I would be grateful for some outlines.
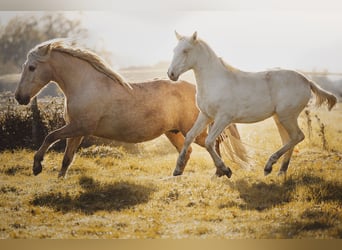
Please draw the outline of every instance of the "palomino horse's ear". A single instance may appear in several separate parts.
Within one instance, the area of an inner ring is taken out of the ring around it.
[[[184,37],[181,35],[176,31],[175,32],[176,37],[179,41],[180,40]]]
[[[192,36],[192,40],[195,41],[197,40],[197,31],[195,31]]]
[[[50,44],[41,46],[40,48],[39,46],[39,54],[42,56],[47,55],[51,49],[51,42]]]

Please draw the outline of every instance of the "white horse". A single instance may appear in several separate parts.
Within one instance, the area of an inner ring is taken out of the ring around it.
[[[274,70],[254,73],[241,71],[225,63],[221,58],[217,57],[214,51],[202,40],[197,38],[197,31],[190,37],[181,36],[176,32],[178,43],[174,50],[174,55],[168,73],[170,79],[176,81],[182,73],[192,69],[195,75],[197,86],[196,101],[200,111],[199,115],[194,125],[187,134],[182,150],[178,158],[175,172],[182,166],[187,148],[193,141],[197,134],[204,129],[207,124],[214,121],[205,142],[205,146],[212,158],[218,171],[230,178],[232,172],[225,165],[214,149],[214,142],[227,125],[234,123],[254,123],[273,116],[283,142],[283,146],[269,158],[264,169],[265,176],[272,171],[272,166],[281,156],[285,154],[279,173],[285,175],[295,145],[305,138],[297,123],[298,116],[309,101],[312,91],[316,97],[316,102],[318,106],[326,102],[329,110],[336,104],[336,97],[323,89],[300,73],[289,70]]]

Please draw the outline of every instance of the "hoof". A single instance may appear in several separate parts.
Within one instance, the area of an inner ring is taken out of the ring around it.
[[[38,164],[34,164],[33,170],[33,174],[36,176],[42,172],[42,167],[41,163],[36,163]]]
[[[224,170],[222,170],[223,174],[227,176],[229,179],[232,175],[232,171],[228,168]]]
[[[66,173],[64,172],[59,172],[58,177],[58,179],[65,179],[66,177]]]
[[[272,171],[272,167],[271,169],[264,169],[264,176],[265,176],[269,175]]]
[[[215,176],[220,177],[224,176],[225,175],[223,171],[219,169],[217,169],[215,173]]]
[[[183,172],[179,170],[175,169],[173,173],[173,176],[178,176],[182,175]]]
[[[269,175],[272,171],[272,165],[274,164],[271,164],[267,163],[264,169],[264,176],[265,176]]]

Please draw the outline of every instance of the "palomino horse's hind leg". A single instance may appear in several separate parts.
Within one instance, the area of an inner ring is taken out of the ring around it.
[[[177,131],[178,132],[169,131],[165,133],[165,134],[170,141],[175,147],[177,149],[178,153],[180,153],[184,144],[184,141],[185,139],[181,132]],[[189,159],[192,151],[192,149],[190,145],[186,153],[185,158],[183,164],[185,165],[179,166],[179,170],[180,169],[178,176],[182,174]]]
[[[286,171],[291,157],[294,146],[296,145],[304,139],[304,135],[302,131],[300,129],[298,125],[297,120],[298,115],[293,117],[292,117],[285,120],[281,120],[281,117],[279,117],[279,122],[282,126],[287,132],[289,139],[288,143],[286,144],[280,149],[271,156],[265,166],[264,171],[265,176],[269,174],[272,170],[272,167],[274,163],[276,163],[279,158],[286,153],[287,153],[287,155],[284,159],[281,169]]]
[[[210,119],[205,115],[201,112],[200,112],[198,116],[196,121],[193,126],[187,134],[185,138],[184,144],[182,149],[178,157],[176,167],[173,173],[174,176],[180,175],[184,172],[183,171],[186,161],[186,154],[190,145],[195,139],[206,127],[210,121]]]
[[[66,147],[62,163],[62,166],[60,171],[58,175],[59,178],[62,178],[66,176],[66,171],[67,173],[68,168],[73,160],[76,152],[83,139],[83,137],[76,137],[72,138],[68,138],[66,143]]]
[[[209,131],[208,137],[207,137],[205,142],[205,146],[207,150],[211,156],[214,162],[217,169],[216,174],[216,175],[221,176],[225,175],[229,178],[231,177],[232,173],[232,172],[229,167],[226,167],[222,160],[214,148],[214,145],[217,140],[217,139],[222,132],[229,123],[229,121],[222,119],[218,118],[211,127]]]

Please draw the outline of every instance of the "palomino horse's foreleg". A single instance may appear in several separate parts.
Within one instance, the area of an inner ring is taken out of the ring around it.
[[[65,177],[67,170],[74,158],[74,156],[77,150],[83,139],[83,138],[81,135],[80,137],[68,138],[66,143],[66,147],[62,163],[62,166],[60,171],[58,175],[59,179],[61,177]]]
[[[224,163],[220,157],[215,150],[214,145],[218,137],[229,123],[230,122],[225,119],[218,118],[214,123],[210,129],[209,132],[208,136],[205,142],[205,146],[207,150],[211,156],[213,160],[217,170],[216,171],[216,175],[220,177],[224,175],[225,175],[229,178],[231,177],[232,173],[232,172],[229,167],[226,167]]]
[[[193,126],[187,134],[185,138],[184,144],[182,149],[178,157],[176,167],[173,173],[174,176],[180,175],[183,173],[186,162],[186,156],[188,149],[190,145],[195,139],[206,127],[210,121],[209,117],[208,117],[201,112],[200,112],[198,116],[196,121]]]
[[[279,117],[279,122],[283,128],[287,132],[289,139],[288,143],[286,144],[280,149],[271,156],[266,164],[265,168],[264,169],[264,174],[267,175],[271,173],[273,164],[276,163],[279,158],[286,153],[288,154],[284,157],[284,161],[280,170],[281,171],[286,171],[290,161],[290,157],[291,157],[294,146],[301,142],[305,137],[303,133],[300,129],[297,122],[297,117],[299,116],[296,116],[289,119],[283,120],[282,121]]]
[[[85,135],[84,131],[79,127],[74,125],[75,124],[67,124],[61,128],[54,131],[48,134],[45,138],[43,143],[39,149],[36,153],[34,157],[33,172],[34,175],[38,175],[42,170],[42,166],[41,163],[43,159],[46,152],[50,146],[59,140],[73,137],[77,137]]]
[[[185,139],[182,133],[180,132],[175,132],[169,131],[165,133],[165,134],[170,141],[175,147],[177,149],[178,153],[180,153],[184,144]],[[191,146],[189,146],[185,156],[183,171],[190,157],[192,150]]]

